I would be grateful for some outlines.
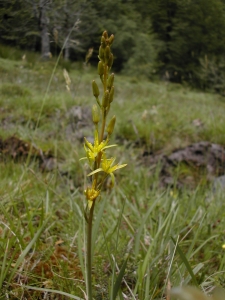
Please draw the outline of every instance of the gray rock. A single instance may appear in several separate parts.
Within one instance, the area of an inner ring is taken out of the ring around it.
[[[217,177],[213,180],[213,185],[212,189],[213,193],[221,192],[225,192],[225,175]]]

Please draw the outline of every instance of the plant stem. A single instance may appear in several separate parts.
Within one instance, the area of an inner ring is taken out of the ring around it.
[[[87,233],[87,286],[88,300],[92,300],[92,231],[93,215],[94,211],[95,201],[93,201],[93,203],[91,207],[89,216],[88,220]]]
[[[102,142],[104,136],[104,132],[106,123],[106,113],[104,108],[102,111],[102,125],[100,137],[99,142]],[[108,68],[106,65],[104,68],[104,78],[103,83],[104,93],[105,93],[107,89],[107,84],[108,72]]]
[[[103,114],[102,127],[99,141],[100,143],[103,141],[105,126],[106,122],[105,113],[104,111]]]

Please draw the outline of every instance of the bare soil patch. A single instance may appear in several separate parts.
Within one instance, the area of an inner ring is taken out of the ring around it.
[[[4,161],[8,159],[12,159],[15,161],[19,162],[23,162],[27,159],[33,159],[37,160],[42,171],[49,171],[53,170],[56,166],[56,160],[53,155],[49,152],[44,152],[40,149],[33,145],[29,142],[21,139],[15,136],[11,136],[3,140],[0,136],[0,159]]]
[[[206,141],[202,141],[197,143],[192,144],[184,148],[175,150],[169,155],[160,154],[156,155],[145,152],[143,153],[142,160],[145,166],[151,166],[151,168],[158,168],[160,182],[162,186],[172,186],[176,185],[177,187],[190,186],[194,186],[199,183],[203,180],[210,181],[214,178],[225,174],[225,151],[224,146],[218,144],[214,144]]]

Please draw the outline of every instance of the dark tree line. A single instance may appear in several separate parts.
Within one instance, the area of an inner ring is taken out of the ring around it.
[[[115,68],[128,74],[135,76],[143,75],[151,78],[155,76],[176,82],[186,81],[201,88],[213,88],[219,91],[223,91],[225,75],[225,62],[224,58],[225,48],[224,34],[225,30],[225,0],[219,0],[125,0],[16,0],[0,0],[0,42],[34,51],[40,51],[43,58],[47,58],[50,52],[56,55],[64,46],[64,59],[78,60],[84,57],[87,50],[94,47],[94,58],[98,51],[99,37],[105,28],[110,33],[114,33],[116,37],[113,50],[115,57]]]

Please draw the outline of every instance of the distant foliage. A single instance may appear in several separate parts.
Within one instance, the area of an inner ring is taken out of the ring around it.
[[[98,52],[99,36],[103,30],[108,30],[116,36],[113,51],[115,55],[114,68],[117,72],[122,71],[133,76],[138,76],[142,75],[151,78],[156,75],[162,79],[180,83],[187,82],[199,88],[210,89],[221,92],[221,85],[225,76],[223,57],[225,50],[225,41],[223,37],[225,30],[225,0],[150,0],[130,1],[116,0],[96,0],[92,1],[84,0],[73,0],[69,1],[63,0],[25,0],[0,0],[0,42],[30,50],[41,51],[43,40],[44,28],[49,38],[49,48],[52,55],[58,55],[63,46],[63,56],[65,60],[84,60],[85,54],[92,47],[94,52],[90,62],[96,64],[95,57]],[[45,18],[41,17],[44,11]],[[207,64],[204,63],[207,56]]]
[[[155,72],[154,67],[154,62],[156,58],[156,52],[154,48],[154,41],[151,35],[140,33],[140,34],[136,36],[134,47],[132,49],[132,53],[128,60],[126,61],[124,65],[123,72],[129,75],[144,76],[148,78],[152,78]]]
[[[225,30],[225,16],[224,3],[219,0],[201,0],[197,1],[193,0],[188,1],[178,0],[153,0],[151,4],[151,9],[149,13],[151,17],[153,30],[157,35],[158,39],[162,41],[162,46],[159,51],[157,59],[158,67],[158,72],[160,72],[162,77],[166,75],[170,81],[178,82],[187,81],[195,85],[200,86],[201,79],[198,74],[201,67],[201,59],[206,56],[219,55],[225,52],[225,43],[222,37]]]
[[[200,61],[201,67],[199,71],[196,75],[199,79],[199,83],[200,87],[204,90],[213,90],[218,93],[224,96],[225,96],[225,59],[223,55],[207,57],[207,54],[204,58],[200,59]]]
[[[38,32],[36,23],[32,11],[32,6],[29,6],[26,1],[20,0],[0,0],[0,41],[12,46],[26,47],[28,49],[33,50],[35,49]]]

